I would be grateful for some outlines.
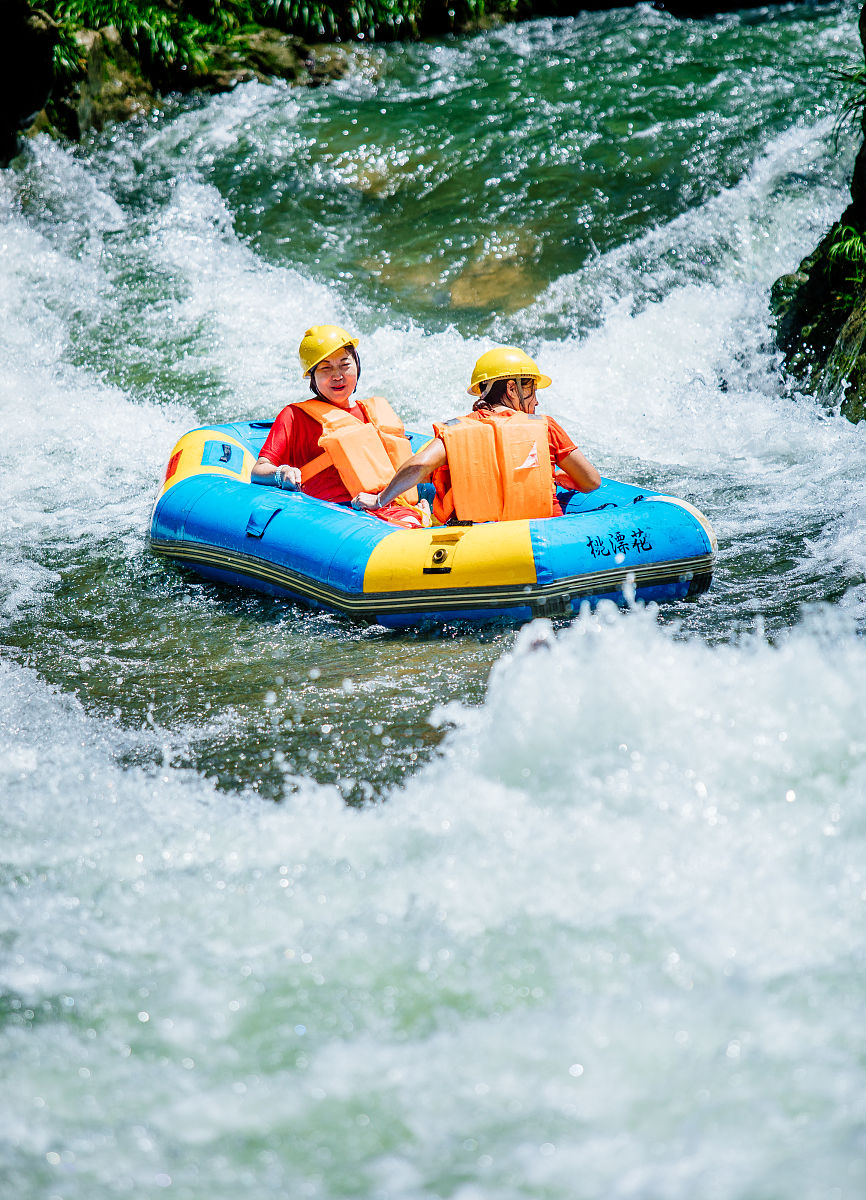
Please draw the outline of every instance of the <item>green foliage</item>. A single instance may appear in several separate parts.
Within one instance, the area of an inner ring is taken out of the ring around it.
[[[860,297],[866,284],[866,243],[862,234],[853,227],[848,225],[837,228],[828,251],[828,258],[831,265],[841,267],[840,281],[834,290],[834,297],[837,307],[850,308]]]
[[[337,18],[332,6],[320,3],[315,0],[266,0],[262,5],[265,17],[274,21],[278,25],[297,30],[301,33],[322,37],[336,36],[339,28]]]
[[[851,226],[842,226],[837,232],[829,252],[831,260],[843,259],[857,263],[866,262],[866,244],[861,233]]]
[[[58,40],[53,53],[54,78],[64,82],[77,78],[81,73],[83,66],[79,47],[74,36],[75,26],[60,19]]]
[[[268,25],[314,40],[413,38],[477,23],[494,13],[512,17],[531,11],[529,0],[41,0],[41,6],[56,20],[61,34],[55,53],[55,70],[61,79],[69,80],[81,74],[82,59],[74,34],[82,28],[97,29],[113,25],[125,45],[157,85],[178,77],[180,68],[192,74],[206,70],[211,60],[210,46],[226,44],[232,34],[246,26]],[[562,6],[566,0],[546,0],[551,12]]]
[[[224,42],[227,35],[243,21],[251,19],[251,6],[248,0],[133,0],[43,0],[43,6],[60,26],[60,40],[55,53],[55,68],[61,77],[76,76],[81,70],[80,56],[74,36],[76,29],[114,26],[130,51],[140,59],[145,70],[157,78],[180,67],[202,70],[208,62],[207,44]]]
[[[270,20],[303,36],[321,38],[337,37],[418,36],[424,7],[423,0],[345,0],[339,4],[328,4],[313,0],[258,0],[256,6],[261,20]]]

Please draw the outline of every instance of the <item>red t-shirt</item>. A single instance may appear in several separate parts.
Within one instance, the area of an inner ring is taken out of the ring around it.
[[[322,426],[306,412],[294,404],[289,404],[278,414],[262,447],[260,454],[275,466],[285,464],[301,468],[323,453],[318,445],[322,432]],[[329,466],[310,479],[302,488],[305,493],[320,499],[348,505],[352,498],[343,484],[335,467]],[[360,406],[354,405],[346,411],[363,423],[368,421]]]
[[[577,448],[576,445],[562,427],[551,417],[547,415],[548,437],[552,469],[555,471],[564,458]],[[492,414],[489,410],[480,409],[470,412],[465,416],[483,421],[490,418]],[[553,505],[553,515],[564,515],[558,501],[554,496]],[[447,493],[450,483],[450,476],[443,476],[443,492]]]

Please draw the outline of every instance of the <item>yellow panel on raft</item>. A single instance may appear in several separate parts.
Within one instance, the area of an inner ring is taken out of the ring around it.
[[[364,593],[428,590],[434,592],[446,589],[535,584],[537,577],[528,521],[522,520],[462,527],[442,527],[424,530],[398,530],[382,540],[372,551],[364,574]]]
[[[183,436],[175,445],[169,459],[169,470],[174,464],[174,469],[161,488],[157,501],[173,485],[193,475],[211,475],[228,477],[243,482],[250,482],[252,467],[256,460],[249,450],[244,447],[242,443],[222,430],[204,428],[191,431]],[[206,443],[217,441],[241,450],[243,457],[240,472],[216,464],[202,465]]]

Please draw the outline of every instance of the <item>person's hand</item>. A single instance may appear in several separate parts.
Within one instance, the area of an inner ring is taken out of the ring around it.
[[[275,469],[274,480],[278,487],[289,490],[299,490],[301,483],[301,470],[288,464],[282,464]]]
[[[353,508],[360,510],[372,511],[380,507],[378,494],[361,492],[352,499],[351,503]]]

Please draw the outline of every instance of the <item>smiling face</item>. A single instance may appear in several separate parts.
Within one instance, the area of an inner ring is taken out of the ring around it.
[[[339,407],[348,409],[351,405],[351,398],[358,382],[358,368],[355,358],[348,347],[343,347],[316,365],[312,374],[321,397]]]

